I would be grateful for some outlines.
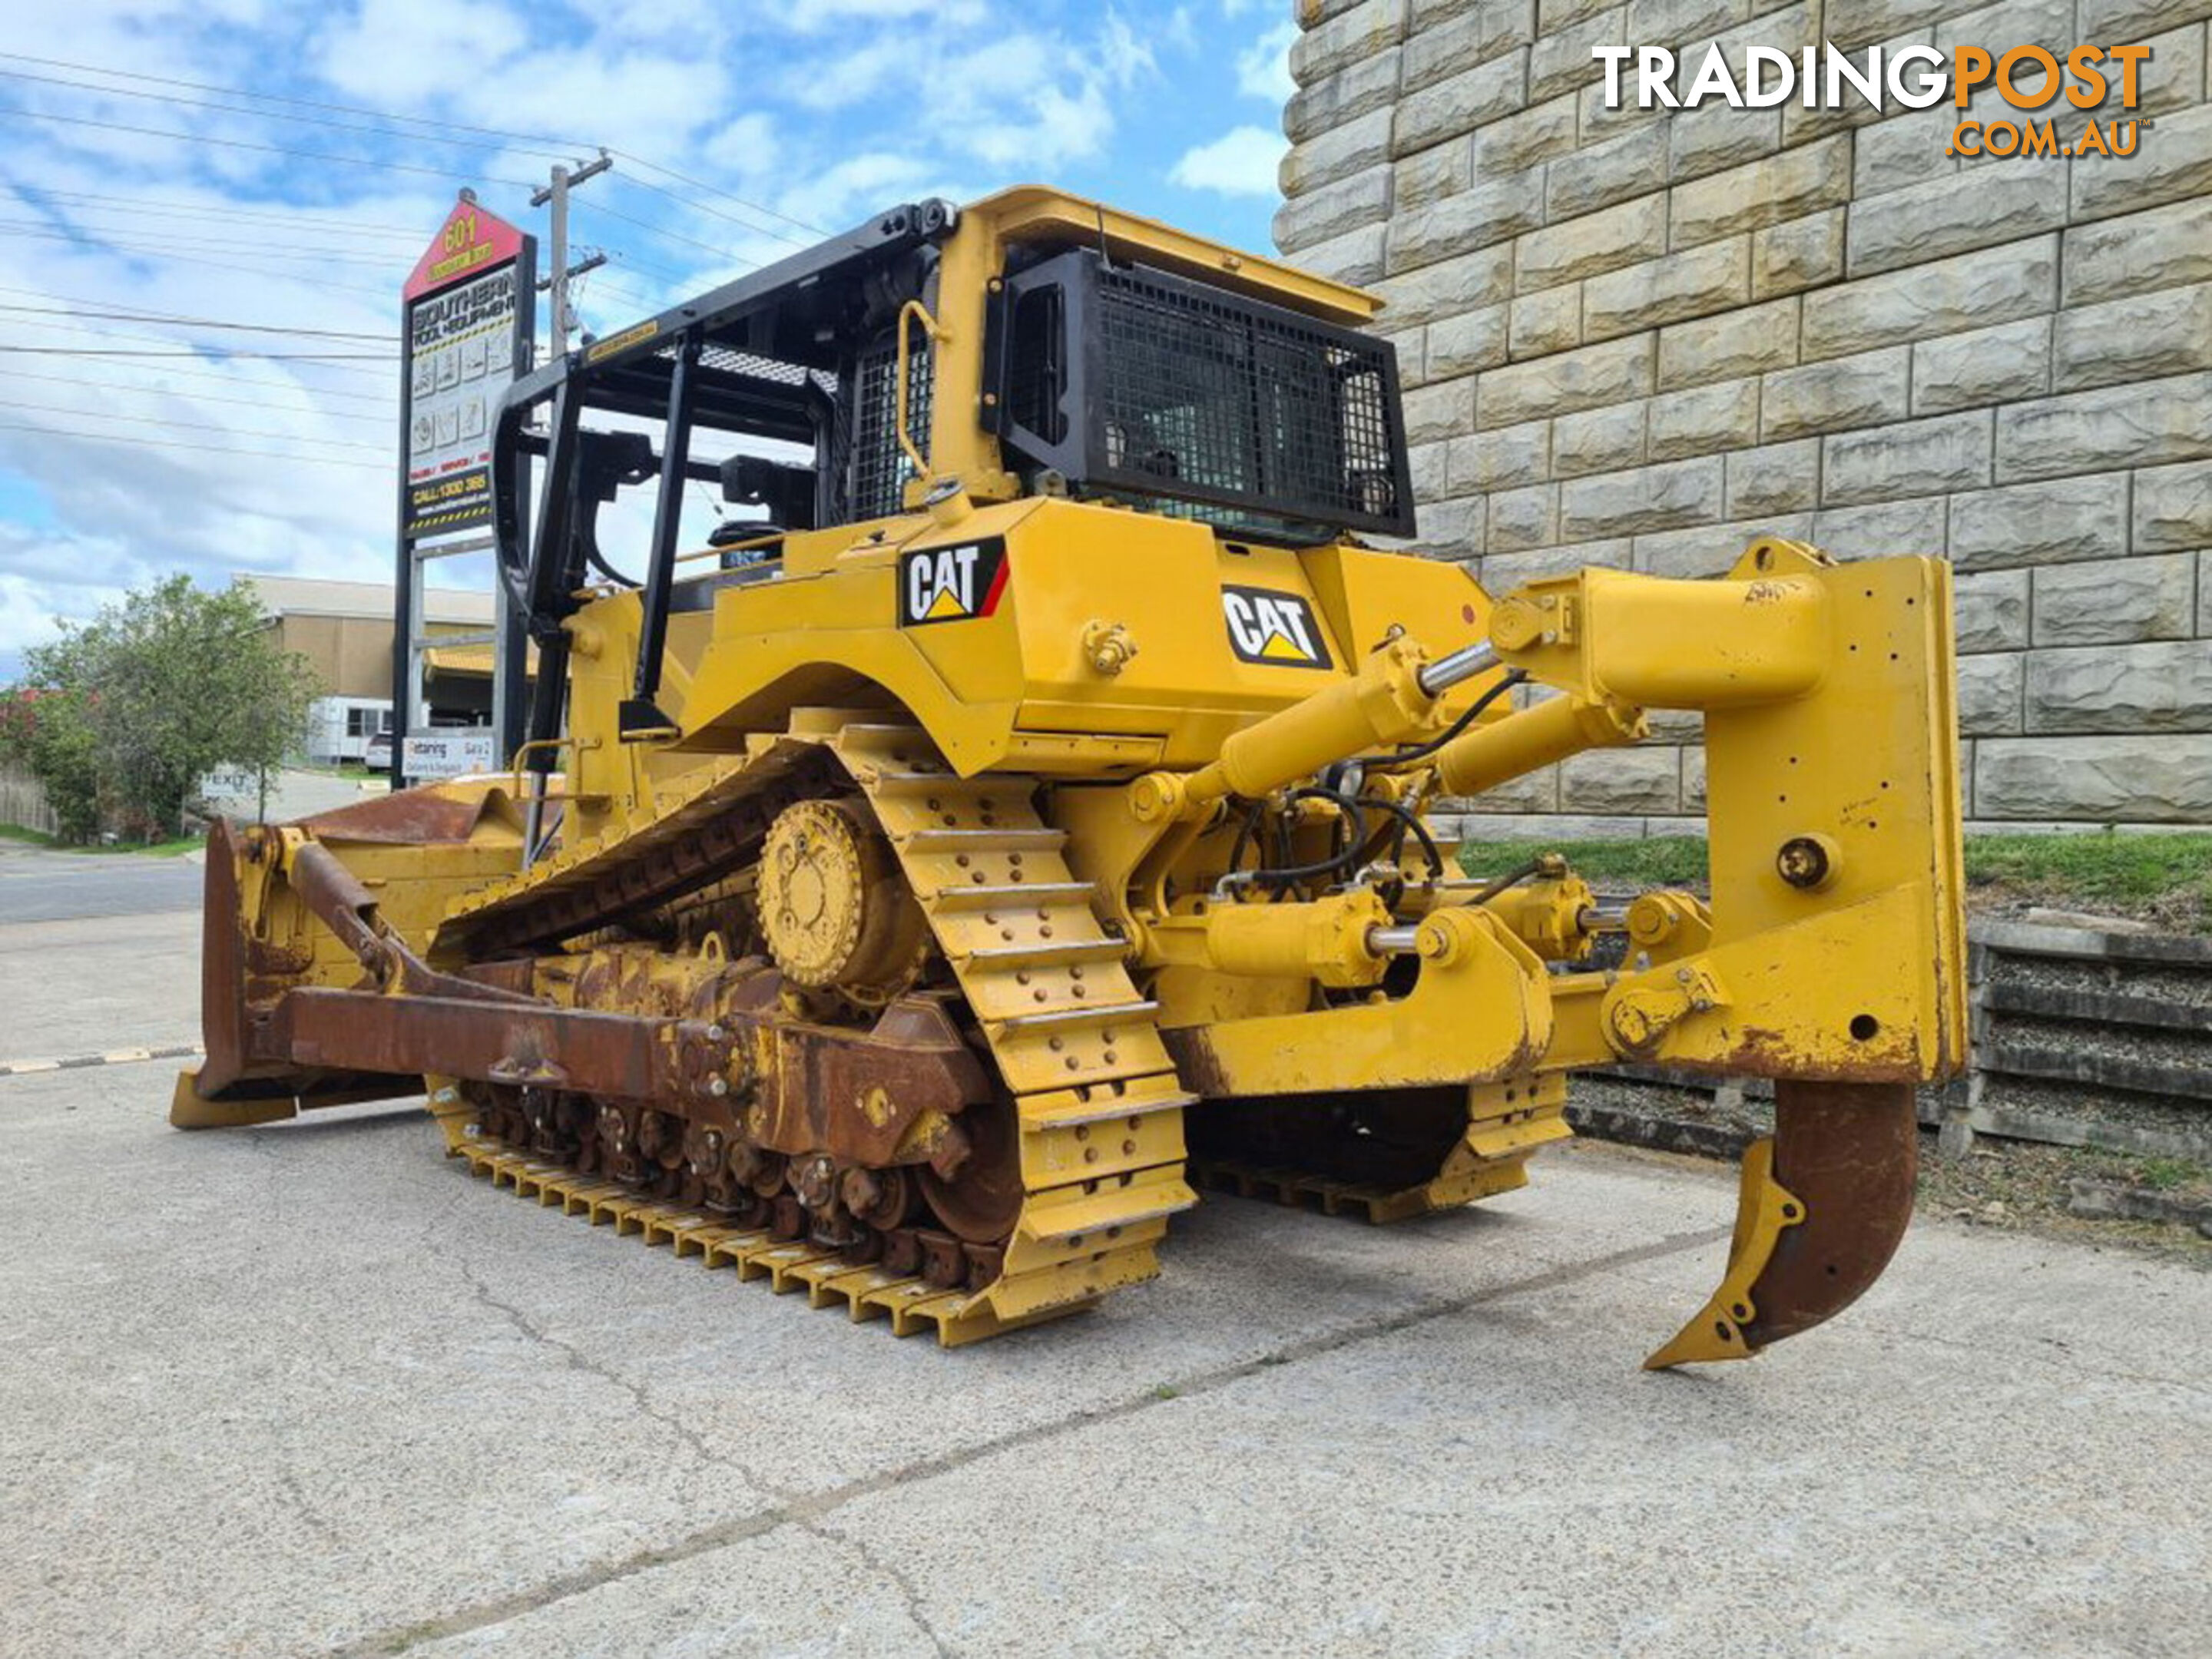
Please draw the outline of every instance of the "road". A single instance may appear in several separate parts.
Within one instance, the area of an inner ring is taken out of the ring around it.
[[[139,915],[186,908],[198,902],[202,872],[198,862],[179,857],[60,853],[0,839],[0,925]]]
[[[0,925],[148,914],[191,908],[198,902],[201,871],[197,860],[112,854],[60,854],[0,839]],[[278,822],[351,805],[365,798],[362,780],[286,768],[275,775],[270,799],[270,820]],[[253,803],[243,803],[249,817]]]
[[[1474,1209],[1384,1231],[1224,1199],[1179,1222],[1164,1278],[1081,1318],[951,1353],[699,1267],[471,1180],[416,1110],[360,1107],[263,1129],[185,1136],[165,1127],[167,1067],[122,1064],[0,1079],[0,1181],[9,1195],[0,1258],[0,1650],[10,1654],[1035,1654],[1636,1652],[2197,1653],[2212,1620],[2212,1274],[2118,1253],[1924,1221],[1858,1310],[1750,1364],[1656,1376],[1636,1366],[1717,1277],[1734,1194],[1725,1171],[1590,1146],[1546,1155],[1530,1189]],[[0,927],[1,1053],[48,1033],[48,1052],[150,1044],[191,1028],[195,917],[177,912]]]

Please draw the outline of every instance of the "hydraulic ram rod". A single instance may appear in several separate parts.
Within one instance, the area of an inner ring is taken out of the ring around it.
[[[1366,658],[1354,674],[1233,734],[1224,743],[1218,759],[1178,782],[1160,785],[1162,796],[1177,795],[1196,805],[1233,794],[1252,799],[1346,757],[1375,747],[1414,738],[1433,726],[1438,700],[1447,690],[1498,665],[1497,653],[1487,641],[1465,647],[1434,662],[1425,662],[1413,641],[1401,637]]]
[[[1431,696],[1440,696],[1445,691],[1499,665],[1500,659],[1496,649],[1487,640],[1466,646],[1420,669],[1416,677],[1421,690]]]

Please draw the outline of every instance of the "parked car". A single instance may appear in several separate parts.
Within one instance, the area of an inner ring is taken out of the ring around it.
[[[391,732],[379,732],[369,736],[364,750],[364,763],[370,770],[390,770],[394,759],[394,738]]]

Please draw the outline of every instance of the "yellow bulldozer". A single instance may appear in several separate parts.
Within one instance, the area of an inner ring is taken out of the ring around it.
[[[1954,1074],[1966,1047],[1950,582],[1940,559],[1831,560],[1807,544],[1759,539],[1717,580],[1585,568],[1493,597],[1457,565],[1376,548],[1416,532],[1396,368],[1368,295],[1068,194],[1025,186],[968,206],[917,202],[567,355],[513,386],[493,437],[498,567],[539,653],[526,737],[509,772],[414,788],[289,824],[216,829],[207,860],[204,1062],[179,1079],[171,1120],[185,1128],[258,1123],[340,1103],[423,1092],[453,1155],[526,1196],[951,1346],[1054,1317],[1155,1275],[1168,1223],[1210,1185],[1384,1222],[1504,1194],[1559,1139],[1569,1071],[1631,1062],[1775,1083],[1777,1133],[1746,1155],[1735,1243],[1715,1296],[1649,1364],[1742,1358],[1846,1306],[1882,1271],[1911,1212],[1919,1085]],[[1605,902],[1555,855],[1468,873],[1425,812],[1584,750],[1635,742],[1651,708],[1703,712],[1711,889]],[[687,547],[684,494],[714,483],[742,513]],[[634,489],[637,547],[603,549],[600,509]]]

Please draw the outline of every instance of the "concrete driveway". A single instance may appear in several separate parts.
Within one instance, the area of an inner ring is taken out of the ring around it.
[[[1585,1146],[1545,1157],[1528,1192],[1389,1231],[1223,1199],[1180,1223],[1164,1279],[1084,1317],[951,1354],[697,1267],[471,1181],[416,1112],[362,1107],[258,1130],[187,1136],[165,1127],[168,1068],[129,1063],[0,1079],[0,1183],[9,1194],[0,1267],[0,1650],[13,1654],[1012,1654],[1639,1652],[2202,1652],[2212,1622],[2212,1274],[2128,1255],[1925,1222],[1859,1310],[1753,1364],[1668,1376],[1636,1366],[1715,1282],[1734,1197],[1725,1171]],[[67,1042],[127,962],[105,923],[0,926],[9,1050],[27,1019]],[[188,1030],[194,980],[191,915],[148,915],[138,977],[98,1022],[104,1048]]]
[[[352,805],[368,795],[386,793],[389,786],[381,775],[368,776],[288,767],[273,773],[265,806],[267,822],[283,823]],[[240,821],[253,822],[263,811],[263,802],[258,792],[239,797],[221,799],[211,804],[226,815]]]

